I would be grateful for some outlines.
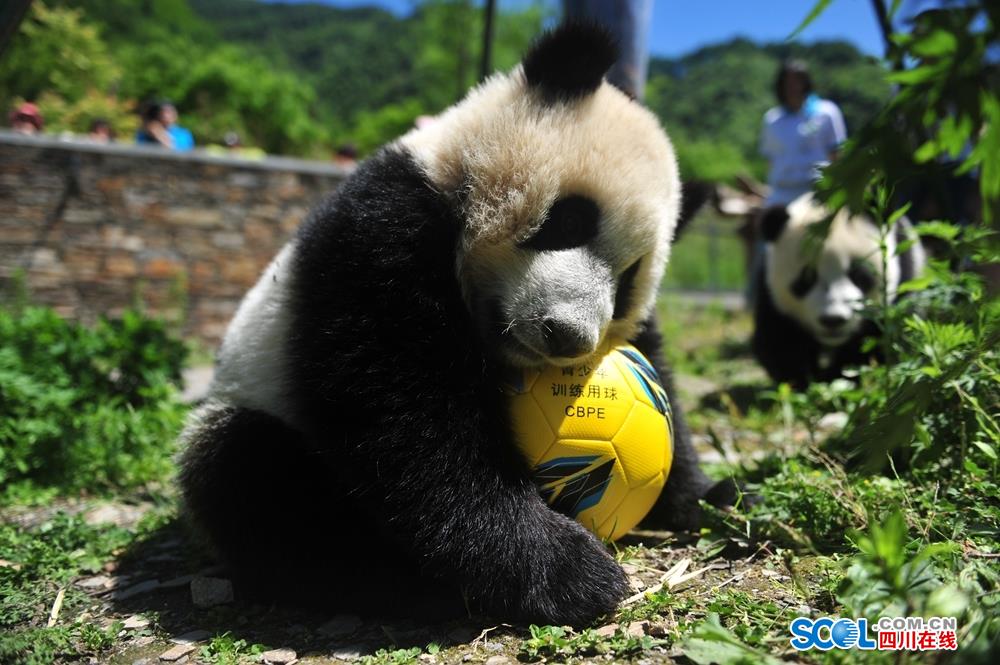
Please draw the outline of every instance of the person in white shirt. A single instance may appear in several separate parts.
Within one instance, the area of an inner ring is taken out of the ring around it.
[[[839,146],[846,138],[846,129],[842,113],[834,102],[819,98],[813,91],[812,81],[805,63],[792,60],[782,64],[775,83],[775,91],[780,104],[765,113],[759,151],[770,161],[768,182],[771,191],[765,205],[781,205],[789,203],[811,189],[818,176],[818,171],[834,157]]]
[[[840,145],[846,138],[846,129],[842,113],[837,105],[831,101],[822,99],[813,92],[812,80],[805,62],[789,60],[781,64],[775,83],[775,91],[779,104],[765,112],[760,141],[760,151],[770,162],[768,181],[769,193],[763,203],[764,209],[774,206],[784,206],[811,190],[819,175],[819,170],[834,158]],[[754,277],[763,264],[764,243],[758,238],[752,247],[745,301],[752,310],[756,301],[755,285],[757,281]],[[758,221],[754,219],[751,228],[755,228]]]

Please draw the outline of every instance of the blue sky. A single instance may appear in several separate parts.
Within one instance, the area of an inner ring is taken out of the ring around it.
[[[744,36],[759,41],[779,41],[785,39],[797,26],[813,6],[815,0],[653,0],[653,17],[650,35],[650,52],[656,55],[678,56],[704,45],[726,40],[736,36]],[[882,43],[870,0],[833,0],[829,7],[799,38],[805,41],[828,39],[844,39],[853,43],[861,50],[872,55],[882,55]],[[327,4],[342,6],[378,5],[402,15],[409,14],[414,5],[413,0],[319,0]],[[523,4],[526,0],[498,0],[499,7]],[[559,1],[549,0],[549,4],[559,6]]]

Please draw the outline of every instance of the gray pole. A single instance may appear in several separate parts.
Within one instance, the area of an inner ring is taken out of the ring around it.
[[[607,76],[608,81],[632,97],[641,101],[644,95],[648,63],[648,36],[652,11],[652,0],[564,0],[565,17],[593,21],[607,29],[617,41],[620,53],[619,59],[612,67]]]
[[[492,71],[491,57],[492,53],[493,31],[493,23],[495,11],[495,0],[486,0],[484,7],[484,21],[483,44],[481,59],[480,81],[484,80]]]

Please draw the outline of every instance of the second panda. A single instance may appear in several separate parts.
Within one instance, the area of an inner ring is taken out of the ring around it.
[[[805,389],[812,381],[828,381],[842,376],[845,369],[866,363],[877,355],[862,350],[864,338],[879,334],[876,325],[863,315],[865,300],[879,302],[885,294],[893,301],[901,284],[920,275],[926,263],[926,255],[909,222],[903,217],[886,238],[887,264],[883,270],[880,230],[869,217],[850,215],[843,209],[834,216],[827,236],[816,252],[810,252],[806,242],[809,231],[829,216],[829,211],[809,193],[784,206],[775,206],[764,210],[759,220],[760,233],[766,242],[764,260],[754,277],[756,296],[752,345],[754,355],[775,382],[788,382],[796,389]],[[905,240],[910,243],[902,252],[896,252]]]
[[[605,34],[595,28],[568,24],[542,38],[513,73],[491,78],[426,128],[414,131],[374,155],[308,218],[244,300],[225,336],[209,401],[191,418],[180,480],[189,515],[244,586],[274,597],[306,598],[329,608],[365,596],[374,579],[402,587],[412,579],[460,593],[470,608],[504,619],[580,625],[612,611],[628,589],[623,570],[594,535],[544,503],[515,444],[498,377],[502,368],[570,364],[592,353],[607,336],[631,340],[668,380],[652,310],[678,216],[680,193],[674,150],[653,115],[602,80],[616,53]],[[664,491],[650,518],[659,525],[685,529],[698,523],[698,499],[729,500],[728,486],[714,487],[699,468],[676,403],[674,463]]]

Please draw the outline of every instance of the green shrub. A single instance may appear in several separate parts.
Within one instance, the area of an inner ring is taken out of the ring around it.
[[[133,486],[162,477],[169,471],[169,458],[184,415],[184,409],[175,396],[186,351],[182,343],[169,337],[162,324],[129,310],[119,320],[102,320],[90,328],[63,320],[49,308],[19,307],[10,309],[0,308],[0,485],[11,486],[57,487],[65,491],[94,490]]]

